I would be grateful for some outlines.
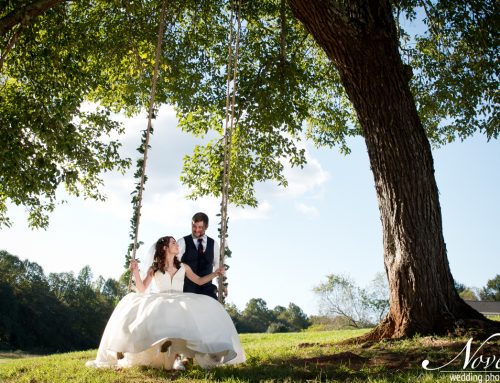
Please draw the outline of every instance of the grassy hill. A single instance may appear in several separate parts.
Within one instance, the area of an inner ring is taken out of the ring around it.
[[[417,337],[411,340],[384,342],[371,345],[338,345],[339,341],[363,334],[367,330],[349,330],[345,331],[331,331],[276,334],[241,334],[241,340],[248,360],[244,365],[220,367],[210,370],[203,370],[193,365],[183,372],[159,370],[151,368],[137,368],[119,370],[103,369],[98,370],[86,368],[84,364],[88,360],[94,359],[97,350],[35,357],[31,355],[21,359],[19,354],[0,354],[0,382],[11,383],[81,383],[116,383],[120,382],[151,383],[170,381],[181,382],[293,382],[298,381],[317,382],[321,381],[340,382],[451,382],[453,374],[441,372],[428,373],[421,366],[423,359],[429,359],[433,367],[441,366],[453,359],[464,347],[468,339],[424,337]],[[486,344],[482,349],[488,355],[498,354],[499,346],[498,342]],[[450,366],[449,370],[460,370],[464,353]],[[479,374],[474,372],[470,381],[486,381],[484,371]],[[495,372],[491,381],[500,381],[500,374]],[[473,342],[473,352],[481,342]],[[480,377],[473,380],[476,375]]]

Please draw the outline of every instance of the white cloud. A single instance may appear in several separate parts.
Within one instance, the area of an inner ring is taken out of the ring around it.
[[[152,200],[144,204],[143,211],[143,215],[148,221],[157,223],[173,229],[176,229],[180,227],[185,228],[186,224],[195,212],[199,211],[203,211],[211,218],[212,222],[218,221],[217,213],[220,214],[220,199],[212,197],[204,197],[193,201],[186,199],[187,189],[183,188],[163,193],[157,193],[153,196]],[[257,208],[245,207],[247,208],[229,206],[228,211],[231,221],[243,221],[250,220],[265,219],[269,217],[272,210],[271,204],[267,201],[262,201]]]
[[[313,206],[307,205],[303,203],[295,203],[295,208],[301,213],[312,218],[313,217],[319,217],[320,214],[317,208]]]
[[[307,164],[302,168],[295,168],[287,167],[283,173],[288,181],[288,186],[286,189],[282,190],[280,194],[285,194],[288,196],[295,197],[302,196],[312,191],[315,192],[319,192],[321,187],[323,186],[330,177],[330,173],[323,168],[317,159],[314,158],[306,152]]]
[[[178,129],[173,107],[162,107],[154,124],[155,132],[152,137],[146,172],[148,178],[143,197],[143,205],[141,213],[141,225],[161,226],[167,230],[177,231],[180,227],[185,230],[186,224],[194,212],[205,211],[213,220],[217,220],[216,214],[220,213],[220,198],[206,197],[194,201],[185,199],[189,191],[181,183],[179,179],[182,166],[182,158],[187,153],[191,153],[195,145],[204,141]],[[289,184],[287,188],[281,188],[272,183],[259,184],[256,191],[259,202],[258,208],[229,206],[229,216],[232,221],[252,221],[269,219],[272,214],[274,202],[284,196],[295,199],[304,196],[308,199],[322,199],[324,185],[331,175],[321,165],[305,147],[307,163],[303,168],[295,168],[285,165],[285,175]],[[131,193],[134,189],[136,180],[131,176],[135,170],[134,163],[125,176],[116,173],[106,174],[103,192],[109,197],[104,205],[96,203],[96,209],[108,212],[120,218],[129,220],[132,214]],[[140,156],[134,149],[140,144],[140,133],[146,126],[147,120],[143,114],[129,119],[123,117],[117,118],[126,125],[126,133],[122,139],[124,153],[134,159]],[[316,208],[302,204],[296,204],[296,209],[307,216],[318,216],[319,212]]]
[[[219,209],[219,201],[212,197],[207,197],[201,198],[195,201],[189,200],[185,198],[187,193],[185,189],[181,188],[164,193],[158,193],[154,194],[150,201],[144,203],[142,214],[148,222],[156,223],[173,230],[181,228],[185,228],[194,213],[198,211],[203,211],[210,217],[215,217]]]
[[[187,199],[188,191],[173,175],[164,174],[162,180],[149,180],[143,195],[143,202],[141,212],[141,224],[160,225],[174,232],[181,228],[185,230],[187,223],[196,211],[203,211],[215,222],[220,211],[221,198],[209,197],[203,197],[196,200]],[[131,193],[134,187],[134,181],[131,177],[114,175],[106,178],[103,190],[107,197],[106,202],[88,201],[90,207],[101,213],[105,212],[128,221],[132,217]],[[265,219],[270,217],[272,210],[272,205],[268,200],[262,200],[257,208],[228,206],[228,211],[231,221],[243,221]]]

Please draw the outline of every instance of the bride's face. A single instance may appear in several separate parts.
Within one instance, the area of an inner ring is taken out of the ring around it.
[[[165,246],[165,251],[166,249],[167,253],[175,254],[175,255],[179,253],[179,247],[175,239],[173,238],[171,238],[169,242],[168,246]]]

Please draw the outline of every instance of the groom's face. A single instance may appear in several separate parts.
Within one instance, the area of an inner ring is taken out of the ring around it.
[[[192,222],[192,233],[194,237],[198,238],[204,235],[207,228],[207,227],[202,220],[198,222]]]

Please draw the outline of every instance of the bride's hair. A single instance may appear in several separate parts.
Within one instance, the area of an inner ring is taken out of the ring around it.
[[[163,250],[164,246],[169,246],[170,242],[173,237],[169,236],[166,236],[159,239],[156,244],[152,267],[154,272],[160,270],[164,275],[165,271],[166,255],[166,250]],[[178,269],[180,268],[181,264],[176,255],[174,258],[174,266]]]

